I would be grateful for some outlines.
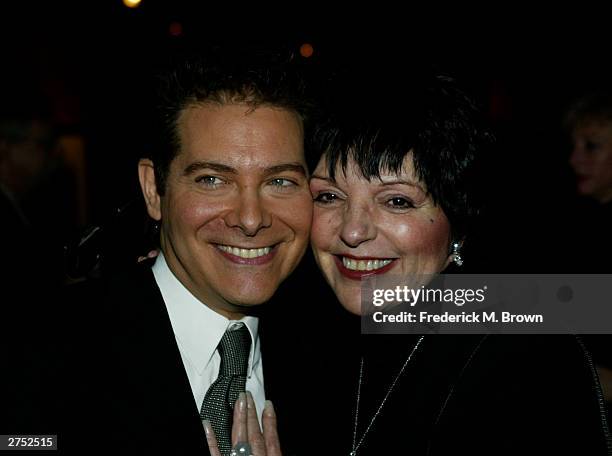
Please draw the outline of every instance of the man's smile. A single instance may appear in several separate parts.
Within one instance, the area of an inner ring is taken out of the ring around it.
[[[271,246],[256,248],[248,248],[226,245],[217,244],[216,247],[224,252],[226,252],[239,257],[248,259],[249,258],[256,258],[268,255],[275,245]]]
[[[269,263],[274,257],[278,251],[278,244],[257,248],[244,248],[236,246],[232,246],[219,244],[215,244],[215,246],[220,253],[227,259],[235,264],[248,265],[263,265]]]

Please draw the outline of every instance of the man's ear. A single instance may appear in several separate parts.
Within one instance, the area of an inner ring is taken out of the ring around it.
[[[150,217],[157,221],[161,220],[161,199],[158,192],[156,182],[153,162],[148,159],[140,159],[138,165],[138,170],[140,185],[146,204],[148,213]]]

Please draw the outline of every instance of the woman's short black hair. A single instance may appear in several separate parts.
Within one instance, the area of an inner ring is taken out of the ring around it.
[[[325,115],[318,124],[313,139],[313,148],[326,156],[329,175],[333,180],[338,166],[345,173],[349,160],[353,160],[365,179],[379,178],[382,172],[400,173],[407,154],[412,153],[416,174],[425,185],[434,202],[442,208],[449,219],[455,239],[461,239],[467,234],[470,224],[479,211],[478,195],[474,194],[476,160],[479,153],[492,143],[492,135],[487,128],[475,102],[448,76],[433,74],[386,74],[375,76],[345,74],[345,78],[337,75],[329,85],[330,91],[326,97]]]

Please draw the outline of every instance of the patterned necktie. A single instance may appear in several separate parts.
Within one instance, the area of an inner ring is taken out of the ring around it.
[[[200,415],[201,419],[206,419],[210,421],[218,441],[219,449],[223,455],[229,454],[231,447],[231,431],[234,406],[240,392],[245,392],[246,379],[251,341],[251,337],[247,327],[243,323],[226,330],[217,348],[221,358],[219,373],[217,378],[208,389],[202,404]]]

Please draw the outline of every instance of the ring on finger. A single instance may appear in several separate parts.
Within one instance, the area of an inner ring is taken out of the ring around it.
[[[248,442],[237,442],[235,446],[231,449],[230,456],[252,456],[252,451],[250,446]]]

